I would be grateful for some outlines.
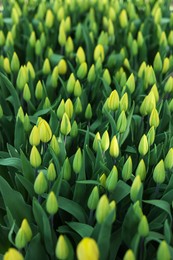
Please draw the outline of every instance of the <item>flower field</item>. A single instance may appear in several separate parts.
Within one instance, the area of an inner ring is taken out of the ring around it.
[[[3,0],[0,13],[0,260],[76,260],[143,260],[147,259],[168,260],[173,259],[173,111],[173,14],[170,0],[82,0]]]

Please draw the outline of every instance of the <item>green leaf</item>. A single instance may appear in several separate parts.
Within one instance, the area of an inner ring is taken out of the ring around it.
[[[15,128],[14,134],[15,132],[14,140],[14,144],[15,148],[19,150],[20,148],[24,146],[25,148],[25,143],[26,139],[25,135],[24,126],[20,119],[17,119],[16,121]]]
[[[20,150],[21,158],[22,168],[22,172],[23,176],[27,179],[32,183],[34,182],[35,177],[35,173],[33,169],[33,168],[28,160],[22,150]]]
[[[33,198],[33,197],[35,194],[33,186],[33,184],[23,176],[18,174],[17,173],[16,177],[20,182],[26,190],[27,191],[29,196],[31,197],[29,198]]]
[[[117,203],[118,203],[126,197],[130,192],[130,186],[121,180],[119,180],[117,184],[114,192],[112,194],[111,192],[110,198],[111,200],[115,200],[116,202]]]
[[[93,231],[93,227],[89,225],[77,222],[66,222],[69,227],[71,228],[81,236],[82,238],[86,237],[90,237]]]
[[[21,160],[18,158],[3,158],[5,159],[0,159],[0,165],[6,166],[10,166],[15,168],[19,170],[21,170]]]
[[[171,228],[168,222],[168,220],[166,220],[164,224],[164,231],[165,239],[168,244],[170,244],[171,240],[172,232],[171,233]]]

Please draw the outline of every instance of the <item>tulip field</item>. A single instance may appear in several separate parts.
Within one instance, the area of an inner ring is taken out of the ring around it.
[[[173,13],[171,0],[6,0],[2,0],[0,6],[0,260],[160,260],[173,260],[173,42]]]

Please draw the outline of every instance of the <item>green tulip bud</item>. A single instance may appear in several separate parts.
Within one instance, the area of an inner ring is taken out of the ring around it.
[[[123,258],[123,260],[136,260],[135,256],[132,250],[130,249],[128,249],[125,254]]]
[[[172,114],[173,110],[173,98],[169,103],[168,107],[169,106],[170,113],[171,112]]]
[[[65,26],[66,32],[70,32],[71,30],[71,17],[69,16],[67,16],[65,20]]]
[[[43,95],[43,87],[41,81],[39,80],[36,85],[35,92],[35,96],[38,100],[42,99]]]
[[[108,131],[106,130],[103,134],[101,140],[101,146],[103,151],[105,152],[109,147],[110,141]],[[113,142],[116,142],[115,137]]]
[[[81,64],[86,61],[86,58],[85,53],[82,47],[81,46],[77,49],[76,56],[76,60],[77,64]]]
[[[0,47],[2,47],[5,43],[5,36],[3,31],[1,29],[0,32]]]
[[[93,148],[95,152],[97,152],[99,144],[99,141],[101,143],[100,133],[98,132],[97,132],[94,138],[93,144]]]
[[[142,62],[141,66],[139,68],[138,72],[138,76],[139,78],[143,78],[146,70],[147,65],[146,67],[146,62],[144,62],[146,61]]]
[[[16,53],[17,52],[14,52],[12,57],[11,64],[11,68],[12,72],[18,72],[18,71],[20,67],[20,62],[18,57]]]
[[[48,75],[49,74],[51,70],[50,63],[48,58],[46,58],[43,64],[43,66],[42,71],[44,75]]]
[[[27,68],[28,76],[32,77],[31,78],[31,79],[35,79],[35,71],[32,64],[30,64],[32,63],[28,61],[27,64]]]
[[[40,37],[40,41],[43,49],[44,47],[45,49],[47,42],[46,41],[46,37],[44,32],[42,32]],[[48,58],[49,56],[50,54],[51,56],[50,51],[51,53],[51,48],[50,47],[49,52]]]
[[[117,130],[121,133],[125,132],[125,131],[127,127],[127,119],[124,111],[123,110],[118,118],[117,123]]]
[[[173,78],[171,75],[166,82],[165,87],[164,85],[164,90],[165,92],[169,93],[173,92]]]
[[[165,169],[171,170],[173,166],[173,148],[170,148],[164,160],[164,163]]]
[[[130,197],[133,202],[136,202],[138,198],[139,193],[142,186],[141,180],[139,175],[137,175],[133,181],[130,191]]]
[[[95,63],[100,57],[102,63],[104,60],[104,49],[103,45],[99,44],[95,47],[94,52],[94,59]]]
[[[24,259],[21,253],[14,248],[9,248],[8,250],[4,255],[3,260],[14,260],[12,259],[19,260],[24,260]]]
[[[56,139],[55,135],[53,135],[50,143],[50,146],[56,155],[58,156],[60,152],[60,149],[57,138]]]
[[[92,192],[91,192],[89,197],[88,200],[87,204],[89,209],[91,210],[95,210],[97,207],[97,205],[99,201],[99,191],[97,186],[95,186],[92,190]]]
[[[45,21],[45,25],[47,28],[51,28],[53,26],[54,20],[54,16],[51,10],[49,8],[46,13]]]
[[[165,57],[163,63],[162,73],[165,74],[167,73],[170,67],[170,61],[168,57]]]
[[[14,44],[14,38],[12,32],[13,31],[8,31],[6,38],[6,43],[4,44],[8,47],[15,45]]]
[[[41,170],[35,180],[34,185],[34,190],[36,194],[41,195],[45,192],[46,192],[47,188],[48,188],[48,184],[45,176],[43,172]]]
[[[30,131],[32,127],[30,123],[30,119],[27,113],[26,113],[24,117],[24,129],[27,133],[28,132]]]
[[[106,187],[109,192],[110,192],[114,191],[117,184],[118,178],[118,172],[116,166],[114,165],[110,173],[109,174],[109,175],[106,180]]]
[[[132,42],[132,48],[131,46],[132,50],[132,54],[133,56],[137,56],[138,52],[138,45],[136,40],[134,39]]]
[[[76,121],[74,121],[71,128],[70,135],[71,137],[75,138],[78,134],[78,126]]]
[[[129,88],[130,93],[133,93],[135,89],[135,80],[133,72],[128,79],[126,83],[128,90]]]
[[[76,27],[75,34],[75,38],[77,42],[79,42],[82,36],[82,25],[79,21]]]
[[[160,43],[159,41],[160,46],[162,46],[166,48],[168,44],[167,41],[167,37],[165,32],[163,30],[160,37]]]
[[[96,242],[93,238],[85,237],[79,242],[79,244],[77,246],[77,259],[80,260],[99,260],[99,250],[98,246]]]
[[[110,95],[108,99],[108,104],[107,104],[109,109],[113,111],[117,110],[119,106],[119,96],[117,91],[115,90],[113,90]]]
[[[131,66],[128,59],[126,58],[125,58],[123,63],[124,67],[128,69],[129,70],[131,70]]]
[[[131,156],[129,156],[124,165],[122,169],[122,177],[124,181],[128,181],[131,177],[132,173],[132,161]]]
[[[146,168],[145,163],[143,159],[141,159],[137,167],[136,171],[135,175],[136,174],[137,177],[139,174],[141,181],[144,181],[146,177]]]
[[[91,105],[89,102],[88,104],[85,111],[85,117],[88,121],[89,120],[92,118],[92,110]]]
[[[112,140],[111,140],[109,152],[112,157],[117,158],[119,155],[119,147],[118,142],[116,136],[113,136]],[[109,139],[109,136],[108,137]]]
[[[62,21],[59,27],[58,41],[61,47],[62,45],[62,47],[65,46],[66,42],[66,34],[64,26],[62,26]]]
[[[23,90],[23,97],[26,102],[30,101],[31,97],[31,94],[28,84],[26,83]]]
[[[55,66],[51,75],[51,81],[50,79],[51,83],[51,86],[54,88],[56,88],[58,84],[58,66]]]
[[[123,9],[120,14],[119,17],[119,22],[122,29],[123,27],[123,29],[127,27],[128,25],[128,20],[127,13],[125,9]]]
[[[127,92],[125,92],[120,100],[120,103],[119,103],[121,111],[125,110],[123,111],[126,112],[128,108],[128,96]]]
[[[155,98],[156,104],[159,100],[159,94],[158,89],[156,85],[157,84],[154,84],[151,89],[150,93],[148,94],[153,93]]]
[[[107,197],[104,193],[104,195],[102,195],[98,203],[96,210],[96,219],[99,224],[103,223],[105,219],[109,213],[109,202]]]
[[[92,64],[88,72],[88,74],[87,79],[89,83],[93,83],[94,82],[96,78],[95,66],[96,65]]]
[[[147,154],[149,146],[148,147],[148,143],[147,136],[144,134],[141,139],[138,147],[138,150],[141,156],[142,155],[143,156]]]
[[[109,86],[111,83],[111,77],[108,69],[105,69],[103,73],[103,81],[107,83]]]
[[[36,36],[35,31],[32,31],[30,36],[29,39],[29,43],[31,47],[35,47],[36,43]]]
[[[71,73],[67,83],[67,91],[69,94],[73,93],[76,80],[73,73]]]
[[[65,60],[63,59],[61,59],[58,64],[58,72],[61,76],[62,75],[66,74],[67,70],[67,64]]]
[[[75,98],[76,97],[80,97],[82,93],[82,88],[80,83],[79,80],[76,80],[74,87],[74,91],[73,89],[74,93]]]
[[[65,46],[65,51],[66,55],[70,57],[70,56],[74,51],[74,46],[72,38],[69,36],[66,41]]]
[[[156,82],[155,72],[154,71],[152,66],[147,66],[145,72],[145,80],[144,78],[146,87],[147,89],[148,84],[151,85],[155,84]]]
[[[140,222],[138,226],[138,232],[140,236],[144,237],[148,236],[149,232],[149,227],[147,219],[145,215],[144,214],[141,218]]]
[[[71,165],[69,160],[68,157],[67,157],[64,162],[63,165],[63,178],[67,181],[69,181],[71,177]]]
[[[155,137],[155,129],[153,125],[149,130],[147,134],[148,144],[150,146],[154,143]]]
[[[77,77],[80,79],[84,79],[87,74],[87,64],[88,63],[85,62],[81,63],[81,64],[78,69],[77,72]]]
[[[57,18],[59,22],[63,20],[65,16],[64,9],[64,8],[65,7],[61,6],[62,7],[58,6],[58,8],[57,12],[58,10],[57,14]],[[59,6],[59,3],[58,4]]]
[[[142,47],[144,43],[144,39],[143,35],[141,31],[139,31],[137,35],[137,39],[138,47]]]
[[[73,104],[71,100],[71,98],[70,100],[69,97],[65,103],[65,108],[64,106],[65,110],[65,112],[68,116],[70,120],[71,119],[73,115]],[[58,113],[58,110],[57,111]]]
[[[75,154],[73,161],[73,169],[76,174],[78,174],[80,171],[82,167],[82,155],[81,150],[79,147],[77,151]]]
[[[159,115],[156,109],[154,107],[153,109],[150,116],[149,121],[150,126],[155,126],[153,127],[157,128],[159,124]]]
[[[157,72],[161,72],[163,64],[162,65],[162,60],[159,52],[157,52],[154,59],[153,66],[155,71]]]
[[[30,157],[30,161],[31,165],[35,168],[38,168],[41,164],[41,157],[39,152],[37,148],[35,147],[37,146],[33,146],[31,150]]]
[[[172,29],[169,33],[168,38],[168,43],[172,48],[173,44],[173,31]]]
[[[106,180],[107,178],[105,173],[103,173],[100,177],[99,179],[100,183],[101,186],[105,188],[106,188]]]
[[[54,192],[52,190],[48,195],[46,202],[46,209],[49,214],[52,215],[56,214],[58,210],[58,202]]]
[[[35,145],[36,146],[40,144],[40,136],[39,131],[37,126],[34,126],[30,134],[29,139],[30,144],[33,146]]]
[[[160,242],[157,252],[157,260],[164,260],[162,259],[167,260],[171,260],[171,256],[170,251],[168,245],[164,239],[162,242]]]
[[[27,238],[25,232],[22,228],[20,228],[17,233],[15,239],[15,246],[19,249],[20,249],[24,248],[27,244],[28,240],[27,242]]]
[[[50,141],[52,137],[52,133],[51,129],[49,125],[46,121],[47,120],[41,119],[38,124],[38,128],[40,137],[40,140],[44,143],[46,143]]]
[[[70,133],[71,129],[71,124],[68,116],[66,112],[63,114],[63,115],[60,127],[60,130],[63,135],[68,135]]]
[[[8,58],[6,58],[8,57],[4,58],[3,66],[6,73],[10,74],[11,72],[10,63]]]
[[[59,119],[62,119],[63,115],[65,112],[65,106],[64,99],[62,99],[58,107],[57,111],[57,115]]]
[[[49,165],[48,169],[47,170],[47,179],[50,181],[54,181],[56,178],[56,172],[54,164],[51,162]]]
[[[80,99],[78,96],[77,99],[76,99],[74,107],[75,109],[74,108],[76,115],[77,113],[77,115],[81,113],[83,108],[82,109],[82,104]]]
[[[133,204],[133,209],[138,218],[141,219],[143,215],[143,214],[140,204],[139,200],[137,201]]]
[[[153,177],[154,181],[158,184],[160,184],[164,182],[166,176],[165,175],[165,169],[163,160],[160,160],[155,167],[153,173]]]
[[[56,257],[61,260],[69,259],[68,258],[69,254],[69,250],[68,245],[66,241],[64,236],[62,235],[60,235],[57,242],[55,250]]]
[[[20,106],[18,110],[17,116],[17,120],[20,119],[23,124],[24,122],[24,115],[23,108]]]
[[[35,52],[36,56],[40,56],[42,52],[42,48],[41,41],[39,39],[36,41],[35,48]]]
[[[24,87],[28,80],[27,70],[25,66],[21,66],[19,70],[16,82],[17,86],[19,90],[23,90]]]

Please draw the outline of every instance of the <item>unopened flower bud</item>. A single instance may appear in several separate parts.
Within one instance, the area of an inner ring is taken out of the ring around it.
[[[3,31],[1,29],[0,32],[0,47],[2,47],[5,43],[5,36]]]
[[[72,38],[69,36],[66,41],[65,46],[65,52],[68,57],[71,57],[71,55],[74,51],[74,46]]]
[[[98,246],[96,242],[93,238],[85,237],[79,242],[79,244],[77,246],[77,259],[80,260],[99,260],[99,250]]]
[[[27,238],[25,232],[22,228],[20,228],[17,233],[15,239],[15,246],[19,249],[20,249],[24,248],[27,244],[28,243]]]
[[[36,41],[35,48],[35,52],[36,56],[40,56],[42,52],[42,48],[41,41],[39,39]]]
[[[123,258],[123,260],[136,260],[135,256],[132,250],[130,249],[128,249],[125,254]]]
[[[156,129],[159,125],[159,120],[160,122],[159,117],[159,115],[156,109],[154,108],[151,113],[149,120],[149,122],[150,126],[154,126]]]
[[[81,101],[79,97],[76,98],[78,99],[76,99],[74,107],[75,109],[74,108],[76,115],[77,113],[77,115],[81,113],[82,111],[83,110]]]
[[[95,63],[99,58],[101,58],[101,62],[105,61],[104,60],[104,50],[103,45],[99,44],[95,47],[94,52],[94,59]]]
[[[158,184],[162,184],[164,181],[166,176],[165,175],[165,169],[163,160],[160,160],[155,167],[153,173],[153,177],[154,181]]]
[[[133,208],[134,212],[139,219],[141,219],[143,215],[143,214],[140,204],[139,200],[137,201],[133,204]]]
[[[4,255],[3,260],[15,260],[13,259],[18,260],[24,260],[24,258],[21,253],[14,248],[9,248],[8,250]]]
[[[126,132],[125,131],[127,127],[127,120],[124,110],[123,110],[118,118],[117,123],[117,129],[119,132],[120,133]]]
[[[162,73],[164,74],[167,73],[170,67],[170,61],[168,57],[165,57],[163,63]]]
[[[33,146],[35,145],[36,146],[40,144],[40,136],[39,131],[37,126],[34,126],[30,134],[29,139],[30,144]]]
[[[101,140],[101,146],[103,151],[105,152],[109,147],[110,141],[108,131],[106,130],[103,134]]]
[[[56,257],[61,260],[63,260],[68,259],[69,253],[69,248],[65,238],[63,235],[60,235],[57,242],[55,250]]]
[[[57,115],[59,119],[62,119],[63,115],[65,112],[65,106],[64,99],[62,99],[58,107],[57,111]]]
[[[18,74],[16,82],[17,86],[17,87],[19,90],[23,90],[24,87],[28,80],[28,77],[26,67],[22,66],[21,66],[19,71]]]
[[[61,47],[65,46],[66,42],[66,34],[64,26],[60,26],[59,29],[60,27],[58,37],[58,41],[60,45],[61,46],[63,46]]]
[[[138,199],[139,193],[142,186],[141,180],[139,175],[137,175],[133,181],[130,191],[130,197],[133,202],[136,202]]]
[[[79,80],[76,80],[74,87],[74,91],[72,92],[74,92],[74,96],[76,97],[80,97],[82,93],[82,88]]]
[[[138,226],[138,232],[140,236],[144,237],[148,236],[149,232],[149,228],[148,221],[145,215],[144,214],[141,218],[140,222]]]
[[[54,20],[54,16],[51,10],[49,8],[46,13],[45,21],[45,25],[47,28],[51,28],[53,26]]]
[[[131,177],[132,173],[132,160],[130,155],[124,164],[123,168],[122,169],[122,177],[124,181],[128,181]]]
[[[87,79],[89,83],[93,83],[94,82],[96,78],[95,66],[93,63],[88,72],[88,74]]]
[[[118,142],[116,136],[113,136],[112,140],[111,140],[109,152],[112,157],[117,158],[119,155],[119,147]]]
[[[99,180],[100,184],[102,187],[102,188],[106,188],[106,180],[107,178],[105,173],[104,173],[100,176]]]
[[[71,128],[70,135],[70,136],[74,138],[75,137],[78,135],[78,126],[76,121],[74,121]]]
[[[27,68],[28,76],[32,78],[30,79],[35,79],[35,71],[33,66],[31,62],[29,60],[27,63]]]
[[[144,134],[141,139],[138,147],[138,150],[141,156],[142,155],[143,156],[147,154],[148,150],[149,146],[148,148],[148,143],[147,136]]]
[[[55,135],[53,135],[50,143],[50,146],[56,155],[59,155],[60,151],[60,147],[59,146],[58,141]]]
[[[166,170],[167,169],[171,170],[173,166],[173,148],[170,148],[164,160],[164,165]]]
[[[26,83],[23,90],[23,97],[26,102],[28,102],[31,98],[31,94],[28,84]]]
[[[6,58],[8,57],[4,58],[4,60],[3,64],[4,62],[3,66],[6,73],[10,74],[11,73],[10,62],[8,58]]]
[[[101,139],[100,134],[101,133],[97,132],[94,139],[93,144],[93,148],[95,152],[97,152],[99,144],[99,141],[101,144]]]
[[[49,214],[52,215],[56,214],[58,210],[58,202],[54,192],[52,190],[48,195],[46,202],[46,209]]]
[[[99,201],[99,191],[97,186],[95,186],[92,190],[92,192],[91,192],[89,197],[88,200],[87,204],[89,209],[91,210],[95,210]]]
[[[38,100],[42,99],[43,95],[43,87],[41,82],[40,79],[37,83],[35,91],[35,96]]]
[[[104,82],[106,82],[109,86],[111,83],[111,77],[108,69],[105,69],[103,73],[103,78]]]
[[[121,28],[123,28],[123,29],[127,27],[128,25],[128,20],[127,13],[125,9],[123,9],[120,14],[119,16],[119,20]]]
[[[56,172],[54,164],[51,162],[49,165],[48,169],[47,170],[47,179],[50,181],[54,181],[56,178]]]
[[[107,104],[109,109],[113,111],[117,110],[119,106],[119,96],[117,91],[115,90],[113,90],[110,95],[108,99],[108,104]]]
[[[162,60],[159,52],[157,52],[154,59],[153,65],[154,69],[156,72],[160,72],[162,69],[162,64],[163,66],[162,61]]]
[[[21,226],[21,230],[22,228],[24,232],[26,237],[28,243],[31,239],[32,237],[32,231],[28,222],[27,219],[23,219]]]
[[[106,187],[109,192],[112,192],[115,188],[117,184],[118,178],[118,172],[116,166],[114,165],[106,180]]]
[[[81,63],[81,64],[78,69],[77,72],[77,77],[80,79],[84,79],[87,74],[87,64],[88,63],[85,62]]]
[[[36,41],[36,36],[35,31],[32,31],[30,36],[29,39],[29,43],[31,47],[35,47]]]
[[[71,124],[68,116],[66,112],[63,114],[63,115],[60,127],[60,130],[63,135],[68,135],[70,133],[71,129]]]
[[[86,61],[86,58],[85,53],[82,47],[80,46],[77,50],[76,56],[76,60],[77,64],[81,64]]]
[[[1,104],[0,107],[0,120],[3,116],[3,110]]]
[[[146,177],[146,168],[145,163],[143,159],[141,159],[137,167],[136,171],[135,175],[136,174],[137,177],[139,174],[141,181],[144,181]]]
[[[49,74],[51,70],[50,63],[48,58],[46,58],[43,64],[43,66],[42,71],[44,75],[48,75]]]
[[[71,73],[67,83],[67,92],[69,93],[73,93],[76,80],[73,73]]]
[[[45,176],[43,172],[41,170],[35,180],[34,185],[34,190],[36,194],[41,195],[47,190],[48,186],[48,184]]]
[[[16,53],[17,52],[14,52],[12,57],[11,64],[11,68],[12,72],[18,72],[20,67],[20,62],[18,57]]]
[[[169,93],[173,92],[173,78],[171,75],[166,82],[165,87],[164,85],[164,90],[165,92]]]
[[[155,129],[153,125],[149,130],[147,134],[148,144],[150,146],[154,143],[155,137]]]
[[[130,93],[133,93],[135,89],[135,79],[133,73],[132,73],[128,79],[126,83],[128,90],[129,88]]]
[[[67,70],[67,64],[65,60],[63,59],[61,59],[58,64],[58,72],[61,76],[62,75],[66,74]]]
[[[156,85],[157,84],[154,84],[151,89],[150,93],[153,93],[155,98],[156,104],[159,100],[159,94],[158,89]]]
[[[123,111],[123,109],[125,113],[126,112],[128,108],[128,95],[126,91],[121,98],[120,101],[120,103],[119,103],[121,111]]]
[[[78,174],[80,171],[82,167],[82,155],[81,150],[79,147],[77,151],[75,154],[73,161],[73,169],[76,174]]]
[[[68,157],[67,157],[64,162],[63,167],[63,178],[67,181],[69,181],[71,177],[71,165],[69,160]]]
[[[41,141],[45,143],[49,142],[50,141],[52,136],[52,132],[50,127],[48,123],[47,124],[46,120],[42,119],[39,121],[38,127],[40,138]]]
[[[31,165],[35,168],[38,168],[41,164],[41,157],[39,152],[36,147],[37,146],[33,146],[31,150],[30,157],[30,161]]]
[[[91,104],[89,103],[86,108],[85,113],[85,117],[88,121],[89,120],[92,118],[92,111]]]
[[[24,122],[24,115],[23,108],[20,106],[18,110],[17,116],[17,120],[20,119],[23,124]]]
[[[97,221],[99,224],[103,223],[105,219],[109,213],[109,202],[107,197],[104,193],[104,195],[102,195],[98,203],[96,210],[96,217]]]
[[[162,242],[160,242],[157,252],[157,260],[164,260],[162,259],[167,260],[171,260],[171,256],[169,248],[167,243],[164,239]]]
[[[65,112],[68,116],[70,120],[71,119],[73,115],[73,104],[71,100],[71,99],[68,98],[65,103]]]

